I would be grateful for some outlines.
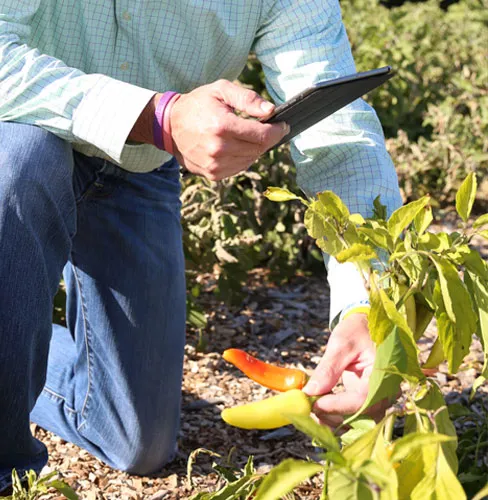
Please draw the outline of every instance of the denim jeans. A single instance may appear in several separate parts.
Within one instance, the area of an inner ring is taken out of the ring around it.
[[[52,134],[34,126],[0,122],[0,491],[10,483],[11,470],[40,470],[48,460],[46,447],[30,434],[29,420],[80,446],[113,467],[136,474],[149,474],[159,470],[174,457],[179,424],[185,325],[185,290],[179,195],[180,191],[179,169],[176,161],[170,161],[155,171],[145,174],[130,173],[104,160],[86,157],[73,151],[70,145]],[[63,273],[67,293],[66,328],[52,325],[53,300]]]

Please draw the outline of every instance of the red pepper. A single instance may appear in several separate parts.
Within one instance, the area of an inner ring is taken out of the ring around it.
[[[301,370],[280,367],[261,361],[242,350],[233,348],[224,351],[223,358],[235,366],[251,379],[260,384],[268,388],[282,392],[294,389],[302,389],[305,385],[308,379],[307,374]]]

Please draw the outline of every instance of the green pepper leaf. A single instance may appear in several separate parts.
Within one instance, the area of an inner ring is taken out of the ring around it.
[[[356,262],[374,259],[378,259],[376,252],[368,245],[363,244],[359,243],[356,243],[347,248],[341,251],[335,256],[338,262],[342,263],[345,262]]]
[[[473,224],[473,228],[476,229],[484,225],[488,224],[488,214],[483,214],[476,219]]]
[[[409,226],[420,211],[428,204],[430,199],[427,195],[417,200],[403,206],[394,211],[390,217],[387,224],[389,232],[392,238],[393,242],[396,242],[403,230]]]
[[[325,191],[317,194],[317,198],[322,205],[324,210],[329,214],[336,220],[341,221],[350,217],[350,213],[348,209],[341,199],[338,195],[331,191]]]
[[[365,401],[362,406],[356,413],[345,420],[343,424],[347,424],[352,421],[369,407],[382,400],[394,397],[398,394],[402,377],[395,373],[391,373],[384,371],[391,367],[397,367],[400,372],[407,371],[408,360],[406,351],[400,337],[397,326],[386,338],[377,348],[376,356],[372,374],[369,381],[369,390]]]
[[[271,470],[264,479],[259,488],[256,495],[255,500],[276,500],[293,491],[293,489],[305,480],[324,470],[323,466],[315,462],[309,462],[301,460],[291,459],[286,459]]]
[[[433,220],[432,209],[429,203],[423,209],[418,212],[414,219],[414,225],[416,230],[419,235],[423,234],[430,225]]]
[[[303,201],[303,199],[293,193],[285,188],[269,186],[264,193],[264,196],[270,200],[270,201],[281,202],[299,199]]]
[[[394,442],[393,450],[390,458],[394,462],[398,462],[404,459],[415,450],[427,445],[456,441],[455,438],[441,434],[414,432],[406,435]]]
[[[285,414],[286,418],[300,431],[312,438],[320,446],[334,452],[340,452],[340,446],[338,441],[331,429],[327,426],[323,426],[314,421],[310,416],[306,416],[293,414]]]
[[[461,185],[456,195],[456,210],[460,217],[466,222],[471,212],[475,199],[477,187],[477,183],[476,178],[474,172],[470,172]]]

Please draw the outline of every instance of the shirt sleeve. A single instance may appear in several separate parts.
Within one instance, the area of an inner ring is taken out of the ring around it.
[[[72,143],[93,145],[103,152],[116,163],[120,163],[122,152],[129,134],[136,120],[155,92],[122,82],[100,74],[86,74],[78,69],[70,67],[58,59],[42,53],[37,49],[28,45],[31,30],[30,23],[42,0],[3,0],[0,5],[0,121],[14,121],[39,126]]]
[[[356,212],[371,217],[374,199],[379,195],[390,213],[402,204],[396,173],[390,157],[386,150],[383,132],[375,111],[360,98],[344,108],[300,134],[291,143],[292,158],[297,168],[297,183],[307,196],[313,196],[320,191],[331,190],[341,197],[352,213]],[[268,91],[277,104],[284,102],[315,82],[347,75],[356,71],[347,35],[343,24],[338,0],[275,0],[263,13],[264,18],[253,48],[264,69]],[[353,302],[360,302],[367,298],[363,278],[351,263],[340,264],[333,258],[325,256],[331,294],[330,321],[333,325],[341,311]]]

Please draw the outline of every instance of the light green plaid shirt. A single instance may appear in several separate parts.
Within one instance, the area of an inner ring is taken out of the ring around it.
[[[0,0],[0,121],[14,121],[37,125],[72,143],[75,149],[87,155],[107,158],[128,170],[139,172],[150,171],[169,159],[168,154],[148,145],[130,145],[125,142],[135,121],[155,91],[173,90],[185,92],[220,78],[234,80],[243,68],[250,50],[254,50],[263,65],[270,94],[277,103],[283,102],[314,82],[353,73],[355,69],[337,0]],[[379,193],[391,211],[401,204],[395,171],[385,148],[382,130],[374,111],[361,100],[357,101],[298,136],[292,144],[292,154],[297,167],[297,183],[309,195],[329,188],[341,196],[353,211],[369,214],[373,200]],[[344,298],[331,308],[334,315],[344,306]],[[347,301],[357,300],[350,290]]]

